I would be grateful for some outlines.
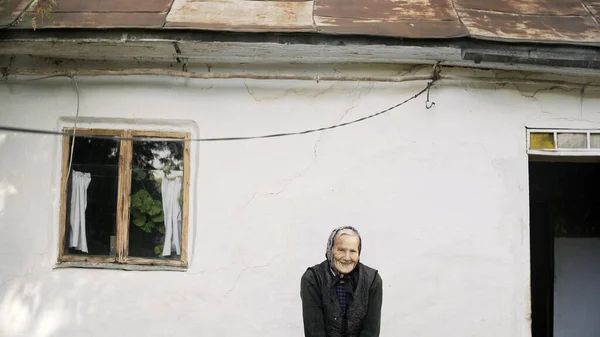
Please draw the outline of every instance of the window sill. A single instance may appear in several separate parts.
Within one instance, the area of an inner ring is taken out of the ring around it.
[[[94,262],[60,262],[55,265],[54,269],[73,268],[96,269],[124,270],[127,271],[178,271],[183,272],[187,271],[187,267],[177,266],[155,265],[145,265],[123,264],[116,263]]]

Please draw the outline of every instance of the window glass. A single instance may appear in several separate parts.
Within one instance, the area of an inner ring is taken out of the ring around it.
[[[131,185],[130,217],[129,232],[129,244],[128,255],[134,257],[139,257],[169,259],[179,259],[181,253],[183,165],[183,141],[178,140],[168,141],[156,141],[138,140],[134,138],[132,150]]]
[[[72,160],[67,189],[65,238],[64,243],[65,254],[78,255],[89,255],[114,256],[116,251],[116,227],[119,169],[119,140],[82,138],[75,137]]]

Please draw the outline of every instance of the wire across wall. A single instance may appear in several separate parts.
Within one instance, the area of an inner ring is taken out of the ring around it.
[[[426,86],[412,96],[404,100],[385,109],[347,122],[339,123],[322,127],[292,132],[275,133],[253,136],[239,136],[204,138],[192,138],[180,141],[199,142],[216,142],[239,141],[287,137],[304,135],[341,128],[368,120],[380,116],[400,107],[426,93],[427,97],[425,104],[428,110],[436,103],[430,101],[429,93],[431,88],[440,80],[440,74],[441,68],[436,64]],[[28,80],[26,81],[33,81],[59,77],[67,77],[71,78],[77,93],[77,107],[75,115],[75,127],[69,132],[6,126],[0,125],[0,131],[60,136],[66,136],[80,138],[111,139],[118,140],[133,140],[133,138],[111,135],[76,134],[76,127],[79,115],[79,87],[75,76],[67,74],[47,76]],[[135,137],[135,141],[174,141],[170,138],[157,138]]]

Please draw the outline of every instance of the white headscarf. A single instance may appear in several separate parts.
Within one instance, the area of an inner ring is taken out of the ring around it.
[[[342,226],[334,229],[330,235],[327,243],[326,252],[325,256],[331,266],[335,265],[334,264],[333,257],[333,249],[335,241],[338,237],[345,234],[354,236],[358,237],[359,241],[359,245],[358,250],[360,256],[362,245],[362,240],[360,235],[358,231],[354,227],[350,226]]]

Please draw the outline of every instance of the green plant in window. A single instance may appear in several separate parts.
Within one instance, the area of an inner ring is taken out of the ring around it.
[[[133,180],[139,182],[141,187],[131,197],[131,209],[132,223],[137,227],[147,233],[151,233],[157,231],[162,234],[165,234],[164,215],[161,200],[153,198],[153,194],[159,197],[160,185],[152,176],[148,176],[142,169],[133,169],[132,174]],[[159,257],[162,252],[162,245],[156,245],[153,252]]]
[[[132,207],[133,223],[138,227],[146,232],[150,233],[153,229],[157,228],[160,232],[160,224],[163,224],[164,220],[164,215],[162,209],[162,205],[161,201],[154,199],[147,190],[141,189],[132,196]]]
[[[134,226],[156,238],[161,234],[165,234],[164,217],[162,206],[161,179],[154,174],[162,175],[166,180],[175,171],[183,171],[183,143],[174,141],[142,142],[134,143],[133,160],[132,180],[136,183],[132,184],[131,209],[131,221]],[[163,242],[154,242],[155,246],[152,252],[146,252],[160,257],[163,249]],[[183,193],[181,193],[179,201],[181,207]]]

